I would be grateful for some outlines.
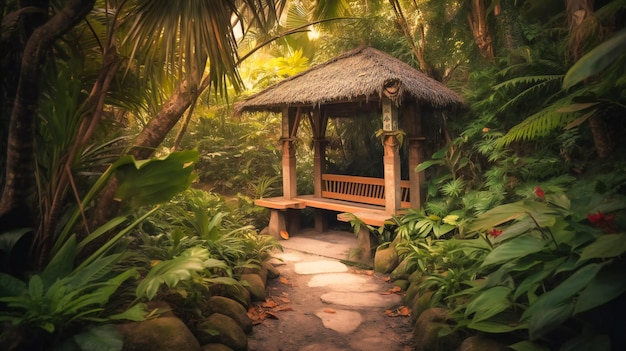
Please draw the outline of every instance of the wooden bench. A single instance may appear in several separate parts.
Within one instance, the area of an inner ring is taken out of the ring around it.
[[[335,199],[381,206],[385,206],[385,184],[384,179],[380,178],[353,176],[330,174],[322,174],[322,198]],[[400,183],[401,193],[401,208],[410,208],[410,192],[409,181],[403,179]]]

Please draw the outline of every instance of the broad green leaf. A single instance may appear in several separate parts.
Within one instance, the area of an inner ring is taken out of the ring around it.
[[[77,252],[76,247],[76,239],[75,235],[71,235],[68,239],[54,256],[43,271],[41,276],[45,286],[49,287],[57,280],[70,274],[73,268]]]
[[[421,163],[415,168],[415,172],[420,172],[425,170],[434,165],[442,165],[443,163],[443,161],[439,160],[428,160]]]
[[[551,350],[547,347],[527,340],[510,345],[508,345],[508,347],[516,351],[549,351]]]
[[[3,252],[9,254],[12,250],[16,243],[27,233],[34,230],[31,228],[20,228],[13,230],[9,231],[0,233],[0,252]]]
[[[579,59],[567,72],[563,81],[563,89],[568,89],[578,83],[588,78],[601,72],[611,64],[626,51],[626,30],[621,30],[612,37],[603,42]]]
[[[128,216],[121,216],[114,218],[109,221],[101,226],[97,228],[92,232],[84,239],[80,243],[78,246],[79,251],[83,249],[88,243],[96,239],[102,235],[114,229],[120,224],[127,220]]]
[[[28,292],[31,298],[36,299],[38,299],[43,297],[44,289],[43,281],[39,275],[33,275],[29,280]]]
[[[465,316],[468,317],[473,314],[475,315],[472,318],[473,322],[479,322],[490,318],[505,310],[511,306],[511,302],[509,296],[512,290],[510,288],[503,286],[496,286],[487,290],[480,292],[472,301],[468,303],[465,311]]]
[[[497,247],[485,257],[481,267],[502,263],[518,259],[534,253],[542,251],[548,243],[547,241],[530,236],[521,236],[503,243]]]
[[[563,263],[567,258],[563,257],[544,263],[543,268],[529,275],[519,284],[515,293],[513,297],[515,300],[523,294],[527,292],[532,288],[537,286],[541,281],[552,274],[556,267]]]
[[[509,323],[509,324],[487,320],[477,322],[472,322],[468,324],[468,328],[484,332],[491,333],[508,333],[517,330],[521,329],[525,329],[528,327],[524,324],[517,324]]]
[[[154,266],[138,286],[136,290],[136,295],[138,298],[147,297],[149,300],[155,297],[161,285],[165,284],[171,288],[175,286],[179,281],[191,278],[193,272],[201,271],[205,268],[203,262],[209,258],[208,250],[201,248],[195,247],[187,250],[180,256],[167,261],[163,261]]]
[[[622,233],[618,234],[609,234],[600,236],[592,243],[582,250],[580,260],[583,261],[595,258],[610,258],[620,256],[626,252],[626,234]]]
[[[144,320],[148,313],[146,304],[139,303],[134,305],[125,311],[120,313],[108,316],[109,319],[116,320],[126,320],[135,321],[139,322]]]
[[[574,309],[574,304],[571,302],[565,302],[555,305],[548,305],[541,309],[535,310],[528,320],[528,325],[530,340],[533,341],[538,339],[547,334],[558,327],[571,317]]]
[[[593,263],[585,266],[579,269],[555,288],[539,297],[536,302],[531,305],[523,314],[521,319],[532,318],[537,314],[543,313],[542,310],[551,308],[554,306],[561,306],[568,301],[581,290],[588,286],[590,282],[594,279],[602,267],[602,264]],[[572,303],[572,313],[573,311],[573,305]]]
[[[602,270],[598,274],[581,292],[576,302],[574,313],[575,315],[602,305],[608,302],[626,292],[626,281],[622,267],[611,267]]]
[[[15,296],[25,295],[28,289],[25,282],[8,274],[0,272],[0,297]]]
[[[481,214],[471,223],[470,230],[477,231],[486,231],[496,227],[499,225],[526,215],[527,209],[520,203],[512,203],[499,206]]]
[[[135,208],[145,205],[152,205],[168,201],[171,197],[188,188],[193,178],[193,163],[197,161],[199,153],[195,150],[189,150],[187,151],[175,152],[163,158],[138,161],[134,160],[131,164],[125,164],[118,167],[116,171],[116,175],[119,185],[116,194],[116,198],[123,201],[127,201],[131,207]]]

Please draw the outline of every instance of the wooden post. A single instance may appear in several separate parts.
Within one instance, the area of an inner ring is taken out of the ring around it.
[[[324,162],[325,158],[326,143],[325,136],[327,124],[327,114],[318,108],[317,109],[313,109],[310,121],[313,134],[314,148],[314,161],[313,170],[314,192],[314,197],[322,197],[323,185],[322,180],[322,176],[325,166]],[[326,211],[319,209],[314,209],[314,226],[316,231],[321,232],[326,232],[328,229],[328,221]]]
[[[410,197],[411,208],[420,208],[425,201],[426,187],[425,175],[424,171],[419,172],[415,172],[415,168],[424,160],[423,143],[425,139],[423,135],[422,125],[421,110],[414,102],[404,105],[403,115],[403,119],[406,123],[408,142],[409,173]]]
[[[383,132],[384,154],[383,160],[384,164],[385,196],[385,211],[391,214],[396,214],[401,207],[401,190],[400,186],[401,174],[399,150],[400,144],[397,137],[398,129],[398,113],[395,104],[384,96],[382,101],[383,109]]]
[[[281,139],[282,143],[282,165],[283,187],[283,197],[290,199],[297,196],[296,158],[294,141],[298,126],[298,116],[294,108],[284,107],[282,113],[282,135]]]

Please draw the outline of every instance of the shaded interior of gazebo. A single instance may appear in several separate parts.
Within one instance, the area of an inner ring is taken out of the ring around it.
[[[314,214],[315,229],[321,232],[328,230],[328,213],[336,214],[338,220],[346,222],[356,217],[367,224],[379,226],[408,208],[418,208],[423,204],[425,193],[425,181],[423,172],[412,172],[423,160],[423,146],[422,111],[447,108],[462,104],[460,98],[446,87],[431,79],[391,56],[371,48],[359,48],[277,84],[245,100],[236,106],[236,111],[269,111],[282,113],[282,166],[283,196],[258,199],[254,204],[271,209],[269,230],[271,235],[278,237],[281,231],[298,232],[300,224],[300,210],[307,207],[315,209]],[[379,118],[384,149],[382,178],[343,175],[326,173],[326,134],[329,118],[364,118],[364,116]],[[298,127],[305,118],[311,124],[314,157],[313,174],[313,194],[300,194],[297,189],[295,140]],[[408,158],[408,179],[401,179],[401,160],[399,151],[402,142],[406,144]],[[421,88],[427,91],[421,96]]]

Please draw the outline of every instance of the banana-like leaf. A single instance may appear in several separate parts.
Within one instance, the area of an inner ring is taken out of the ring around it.
[[[486,256],[481,266],[483,267],[515,260],[540,251],[544,250],[548,243],[547,241],[530,236],[521,236],[503,243]]]
[[[568,89],[578,83],[588,78],[601,72],[626,52],[626,30],[621,30],[612,37],[599,45],[586,54],[575,63],[568,71],[563,81],[562,89]]]
[[[168,201],[175,195],[188,188],[193,180],[193,163],[198,160],[198,150],[188,150],[174,153],[162,158],[138,161],[131,157],[122,158],[115,164],[122,163],[117,167],[116,174],[119,184],[116,194],[117,199],[125,201],[132,207],[137,207],[162,203]]]
[[[465,316],[468,317],[473,314],[472,320],[474,323],[486,320],[509,308],[512,304],[509,297],[512,291],[511,288],[503,286],[496,286],[479,293],[472,301],[468,303],[465,312]]]
[[[204,270],[205,268],[204,262],[208,260],[209,256],[208,250],[200,247],[192,247],[179,256],[170,260],[160,262],[152,268],[136,289],[136,294],[137,298],[147,297],[149,299],[154,298],[162,284],[166,284],[170,288],[175,286],[182,280],[191,279],[192,273]]]
[[[41,274],[42,279],[46,288],[52,285],[56,280],[69,275],[73,268],[76,255],[76,247],[77,247],[75,235],[72,235],[55,255],[48,264]]]

